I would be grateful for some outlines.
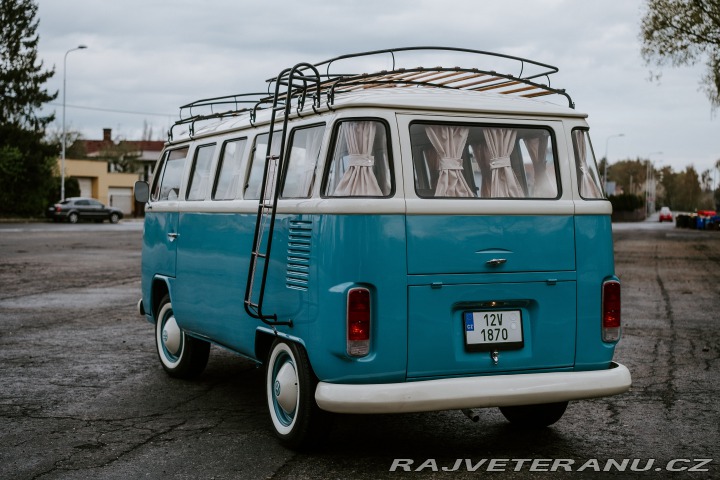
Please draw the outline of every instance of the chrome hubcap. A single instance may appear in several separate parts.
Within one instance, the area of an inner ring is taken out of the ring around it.
[[[163,326],[162,335],[162,339],[164,347],[170,354],[175,355],[179,352],[181,341],[181,331],[174,317],[174,316],[168,319]]]
[[[280,369],[277,374],[274,384],[274,393],[277,403],[283,411],[289,414],[293,414],[296,408],[298,396],[298,387],[297,376],[293,363],[286,362]]]

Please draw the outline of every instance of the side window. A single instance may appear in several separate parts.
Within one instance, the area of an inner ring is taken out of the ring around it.
[[[189,148],[187,147],[166,151],[161,167],[158,170],[158,175],[155,180],[151,199],[154,201],[173,200],[178,199],[179,190],[186,159]]]
[[[341,122],[335,132],[333,154],[329,164],[323,191],[323,196],[348,197],[383,197],[390,196],[393,192],[394,181],[391,168],[391,160],[389,154],[387,128],[383,122],[375,120],[352,120]]]
[[[213,156],[215,149],[215,144],[201,146],[196,149],[187,195],[187,200],[201,200],[205,198],[210,184],[210,169]]]
[[[80,206],[89,206],[90,204],[91,203],[87,200],[80,200],[76,201],[75,205]]]
[[[590,140],[588,131],[581,129],[575,129],[572,133],[574,151],[578,181],[580,197],[587,199],[602,199],[604,196],[594,154]]]
[[[217,175],[212,198],[215,200],[231,200],[237,197],[239,190],[238,188],[242,181],[241,163],[247,143],[247,139],[240,139],[225,142],[219,161],[217,171]]]
[[[259,200],[262,186],[262,181],[265,164],[269,134],[257,135],[256,139],[247,180],[244,191],[244,198],[248,199]],[[274,132],[272,142],[272,148],[271,155],[279,155],[281,132]],[[270,185],[274,185],[275,168],[271,165],[268,173],[271,179]],[[273,192],[266,192],[266,198],[270,198]]]
[[[290,141],[289,157],[286,169],[284,182],[281,194],[283,198],[306,198],[310,197],[315,175],[316,167],[325,130],[325,124],[313,127],[296,129],[292,133],[292,137]]]
[[[425,198],[530,198],[554,199],[558,197],[558,185],[552,135],[549,129],[537,127],[506,127],[467,125],[414,123],[410,126],[415,186],[418,196]]]

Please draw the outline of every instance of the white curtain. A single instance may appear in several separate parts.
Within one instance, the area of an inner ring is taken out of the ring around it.
[[[523,139],[532,162],[534,175],[534,190],[530,195],[537,198],[554,198],[557,194],[556,182],[554,169],[554,165],[551,166],[552,170],[548,173],[546,158],[549,136],[546,134],[542,134],[536,137],[529,137]]]
[[[371,154],[376,132],[376,123],[371,121],[354,121],[342,123],[342,130],[348,149],[349,154],[346,158],[348,168],[343,175],[333,193],[334,196],[384,196],[373,170],[375,162],[374,158]],[[336,169],[340,166],[336,165]]]
[[[490,156],[486,146],[480,143],[471,144],[472,153],[481,174],[481,182],[479,194],[479,197],[484,198],[490,198],[491,176],[491,171],[489,165],[489,160]]]
[[[513,129],[491,128],[484,130],[484,137],[487,143],[487,147],[489,156],[489,166],[491,170],[490,198],[516,198],[525,196],[520,184],[511,167],[510,155],[514,149],[517,132]]]
[[[576,163],[579,170],[580,195],[584,198],[603,198],[602,192],[598,184],[592,177],[587,161],[587,153],[585,132],[581,130],[577,130],[572,133],[575,137],[575,144],[577,148],[577,156]]]
[[[438,154],[438,167],[439,175],[435,192],[435,197],[475,197],[474,193],[469,186],[463,176],[462,155],[469,133],[469,128],[465,127],[433,125],[425,128],[426,134]]]

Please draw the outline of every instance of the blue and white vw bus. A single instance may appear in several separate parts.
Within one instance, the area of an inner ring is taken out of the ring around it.
[[[604,197],[584,114],[577,112],[569,95],[543,81],[558,69],[532,60],[472,50],[433,47],[385,50],[343,56],[317,64],[301,63],[270,80],[268,94],[248,94],[200,100],[181,108],[182,118],[174,125],[150,186],[139,184],[136,197],[146,203],[139,312],[154,325],[157,348],[162,367],[173,377],[190,378],[203,372],[212,343],[264,365],[268,409],[276,435],[288,446],[301,449],[320,438],[332,413],[375,414],[476,408],[498,407],[510,422],[533,427],[550,425],[561,418],[569,401],[620,394],[631,386],[628,369],[612,360],[620,334],[620,282],[615,277],[609,203]],[[398,64],[403,55],[460,55],[471,67],[403,67]],[[360,60],[363,68],[380,57],[385,69],[360,74],[348,73],[347,61]],[[515,65],[514,73],[499,73],[496,62]]]

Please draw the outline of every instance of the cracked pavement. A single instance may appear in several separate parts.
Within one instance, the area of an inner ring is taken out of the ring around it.
[[[634,382],[629,393],[615,397],[571,403],[564,417],[552,428],[531,432],[512,429],[496,409],[481,410],[478,424],[455,411],[405,415],[338,416],[324,448],[311,454],[297,454],[279,446],[272,435],[264,399],[262,371],[252,363],[214,346],[206,372],[195,382],[170,379],[161,368],[154,349],[153,327],[137,315],[135,308],[139,295],[141,225],[123,221],[120,225],[0,225],[0,479],[241,478],[245,479],[384,478],[475,478],[486,472],[452,471],[389,472],[394,458],[414,459],[416,467],[431,458],[440,466],[452,466],[457,459],[574,459],[578,464],[595,459],[651,459],[662,465],[671,459],[714,458],[707,472],[663,472],[663,478],[720,478],[720,233],[684,230],[665,224],[644,226],[622,225],[615,229],[616,270],[622,282],[624,334],[614,359],[629,366]],[[575,472],[572,478],[635,478],[656,472],[585,472]],[[558,473],[522,470],[498,474],[508,478],[545,478]]]

